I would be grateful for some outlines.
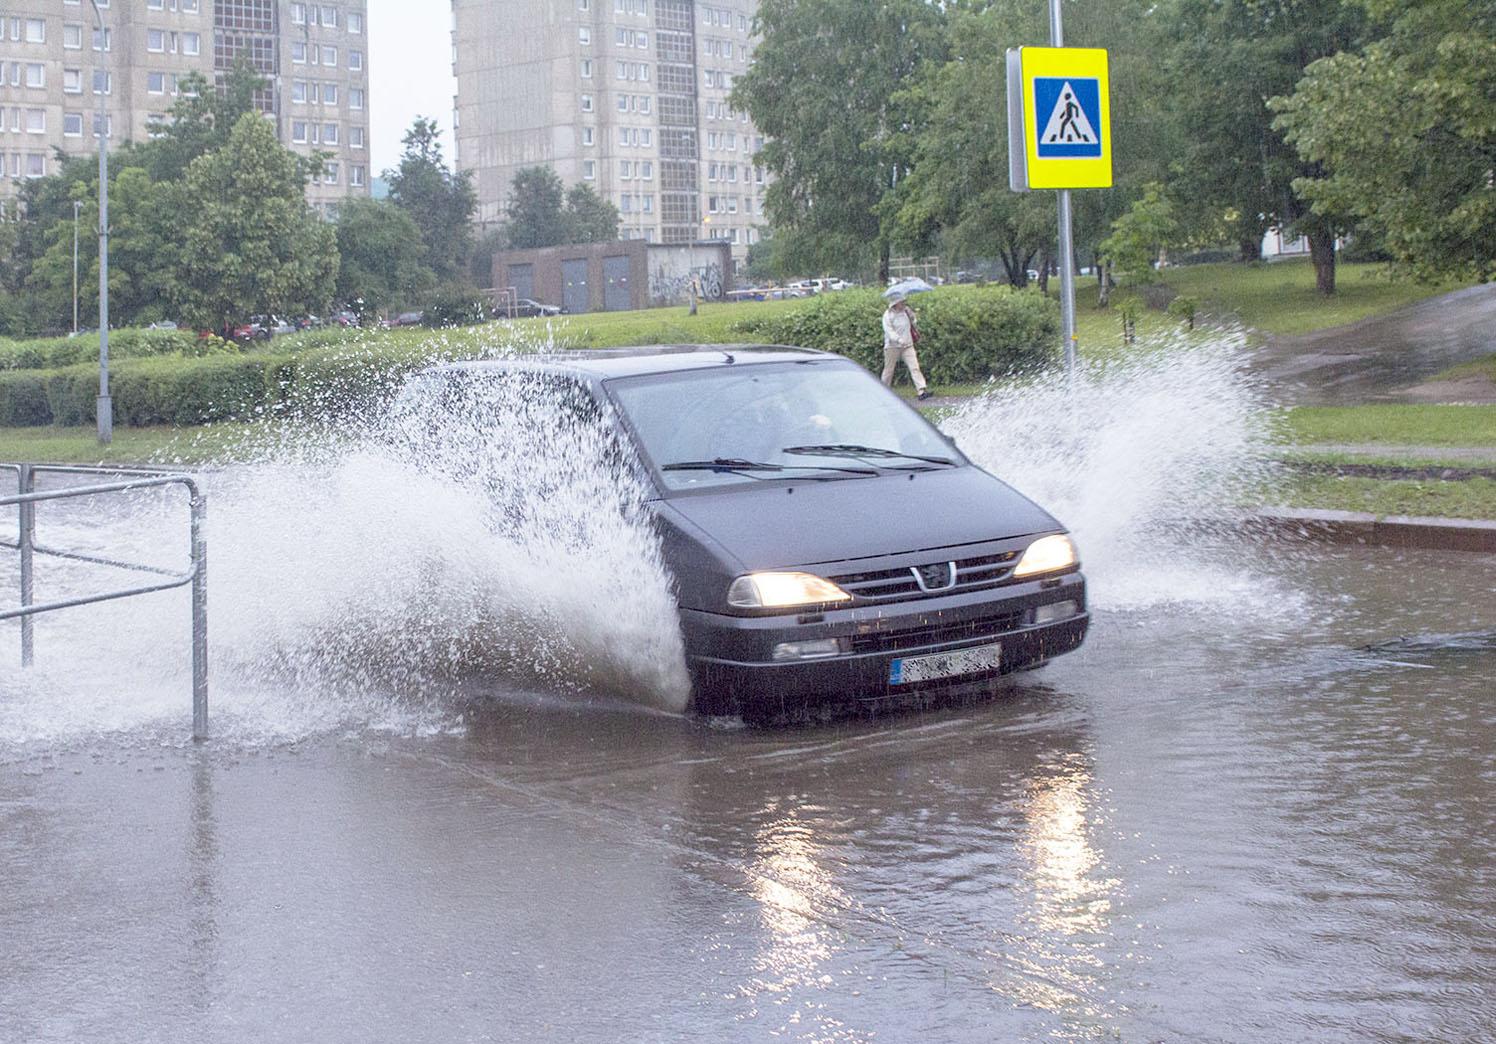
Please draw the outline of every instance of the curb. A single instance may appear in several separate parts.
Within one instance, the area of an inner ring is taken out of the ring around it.
[[[1496,521],[1409,516],[1380,516],[1362,512],[1284,508],[1263,508],[1250,513],[1240,520],[1243,528],[1271,535],[1335,543],[1385,547],[1496,553]]]

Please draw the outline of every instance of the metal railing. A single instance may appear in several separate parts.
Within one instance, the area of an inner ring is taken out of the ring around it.
[[[199,741],[208,737],[208,689],[206,587],[206,498],[195,481],[187,475],[130,469],[48,466],[24,464],[0,464],[0,468],[16,473],[18,495],[0,497],[0,508],[16,505],[19,516],[19,534],[15,544],[0,538],[0,547],[19,551],[20,607],[0,610],[0,621],[19,618],[21,629],[21,666],[30,667],[34,657],[33,618],[36,614],[191,586],[193,737]],[[35,504],[40,503],[170,486],[185,486],[190,496],[190,568],[184,572],[48,547],[36,542]],[[35,604],[34,599],[34,557],[39,555],[157,576],[162,579],[138,587]],[[99,477],[130,476],[119,481],[36,492],[35,483],[39,474]]]

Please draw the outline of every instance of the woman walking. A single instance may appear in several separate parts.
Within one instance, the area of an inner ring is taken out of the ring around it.
[[[895,295],[882,317],[884,341],[884,366],[881,379],[885,386],[891,387],[898,362],[902,360],[908,370],[917,392],[918,399],[926,399],[931,396],[919,364],[915,346],[919,338],[916,317],[903,295]]]

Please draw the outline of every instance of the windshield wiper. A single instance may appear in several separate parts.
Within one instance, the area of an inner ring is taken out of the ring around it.
[[[901,458],[954,467],[955,461],[947,457],[918,455],[889,449],[853,444],[824,444],[789,447],[780,451],[789,454],[885,458]]]
[[[801,471],[832,471],[853,474],[872,475],[877,473],[875,469],[869,468],[808,465],[784,465],[768,462],[759,462],[738,458],[716,458],[709,460],[684,461],[661,465],[661,471],[705,470],[716,471],[765,471],[778,472],[790,470]]]

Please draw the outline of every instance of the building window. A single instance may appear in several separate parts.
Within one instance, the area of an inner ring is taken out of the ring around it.
[[[591,45],[591,37],[590,28],[586,27],[580,27],[578,35],[579,44],[586,46]]]
[[[582,128],[582,144],[585,146],[593,146],[595,143],[595,135],[594,128],[589,126]]]
[[[365,183],[365,167],[358,165],[350,165],[349,170],[349,184],[354,187],[363,187]]]
[[[293,24],[300,25],[306,24],[306,4],[301,2],[291,3],[291,20]]]
[[[340,172],[338,162],[330,162],[325,165],[324,176],[327,184],[338,184]]]
[[[63,69],[63,93],[82,93],[82,71],[78,69]]]
[[[349,143],[351,148],[356,149],[361,149],[365,148],[365,128],[361,126],[350,127]]]
[[[112,31],[108,28],[101,30],[95,28],[92,32],[92,50],[108,52],[112,49]]]
[[[25,71],[25,85],[29,88],[45,88],[45,65],[41,63],[27,63]]]
[[[362,13],[350,12],[347,16],[347,31],[351,34],[363,34],[364,17]]]
[[[83,43],[83,27],[79,25],[63,25],[63,45],[65,49],[82,49]]]
[[[45,154],[29,153],[26,157],[26,176],[30,178],[37,178],[44,177],[46,173]]]
[[[193,32],[187,32],[182,34],[182,42],[181,53],[188,56],[196,56],[200,54],[201,44],[201,38],[199,33]]]
[[[338,63],[338,55],[337,48],[333,46],[323,46],[321,49],[321,63],[325,66],[336,67]]]
[[[299,80],[294,80],[292,86],[292,99],[293,103],[305,103],[307,100],[307,81]]]
[[[149,29],[148,34],[147,47],[150,52],[165,52],[165,34],[163,30],[155,29]]]
[[[328,123],[323,126],[322,135],[322,143],[327,144],[334,145],[338,144],[340,134],[339,131],[339,125],[335,123]]]
[[[337,28],[339,23],[339,12],[337,8],[326,5],[322,5],[320,10],[321,20],[321,26],[329,28]]]
[[[197,13],[199,9],[199,0],[180,0],[180,6],[182,11],[188,13]]]
[[[93,75],[93,93],[97,95],[107,95],[112,94],[112,73],[106,71],[96,70]]]
[[[35,108],[25,110],[25,128],[28,133],[46,133],[46,113],[44,109]]]
[[[157,94],[165,94],[165,72],[153,71],[147,73],[147,85],[148,93]]]
[[[362,110],[364,107],[364,99],[365,93],[362,88],[350,88],[349,93],[349,108],[356,110]]]
[[[45,19],[27,19],[25,23],[25,40],[29,43],[44,43],[46,38],[45,29]]]
[[[63,132],[66,137],[81,137],[83,133],[83,113],[63,113]]]
[[[292,140],[295,143],[305,143],[307,140],[307,123],[304,121],[293,120],[291,124]]]
[[[639,175],[642,180],[652,180],[652,161],[643,161],[640,165],[640,171]]]
[[[322,100],[323,104],[336,105],[338,100],[338,88],[336,83],[324,83],[322,86]]]
[[[593,97],[589,94],[584,94],[580,96],[580,108],[582,112],[593,112]]]
[[[364,65],[363,60],[363,52],[360,50],[350,49],[348,57],[349,59],[348,66],[350,70],[361,71]]]
[[[581,59],[580,64],[580,74],[582,78],[592,78],[593,74],[593,63],[591,59]]]
[[[584,160],[582,166],[583,178],[589,180],[595,179],[596,175],[596,165],[595,161],[589,160]]]
[[[307,47],[306,42],[296,41],[291,44],[292,61],[296,64],[305,64],[307,61]]]

